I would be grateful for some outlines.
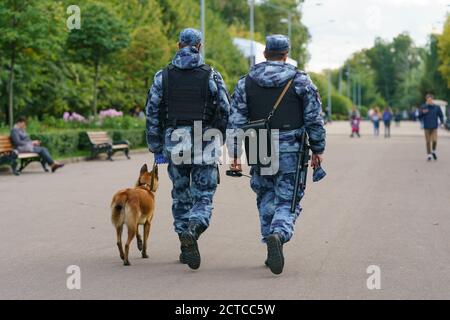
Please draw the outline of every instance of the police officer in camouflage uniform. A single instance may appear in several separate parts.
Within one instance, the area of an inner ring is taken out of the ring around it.
[[[278,132],[279,150],[273,150],[278,153],[279,161],[279,168],[276,174],[270,175],[261,175],[261,167],[254,164],[251,168],[251,187],[257,195],[257,206],[259,211],[262,241],[267,244],[268,254],[266,264],[274,274],[280,274],[284,268],[283,244],[289,241],[293,235],[295,222],[302,210],[299,202],[294,215],[290,210],[291,201],[293,197],[295,173],[300,143],[299,139],[305,129],[308,133],[310,145],[313,153],[311,165],[315,168],[319,168],[325,148],[325,140],[326,134],[321,113],[322,109],[320,96],[316,87],[307,74],[286,63],[290,47],[289,39],[282,35],[273,35],[266,38],[266,48],[264,53],[267,61],[254,66],[246,77],[239,80],[232,99],[228,128],[235,131],[250,121],[260,120],[252,118],[252,114],[261,114],[261,110],[265,110],[265,117],[267,117],[284,87],[293,79],[291,86],[284,97],[273,118],[279,117],[273,121]],[[230,169],[236,171],[242,170],[238,161],[242,151],[242,140],[229,138],[227,143],[230,157],[235,160]],[[303,194],[299,194],[299,199],[303,198]]]
[[[205,152],[195,153],[195,141],[199,137],[193,137],[194,128],[200,121],[202,128],[201,134],[211,128],[218,129],[222,131],[226,130],[230,109],[227,89],[220,73],[205,64],[203,58],[199,52],[202,44],[202,34],[197,30],[189,28],[184,30],[180,33],[179,44],[179,50],[168,67],[156,73],[153,84],[149,92],[146,105],[147,117],[147,140],[150,151],[155,154],[157,162],[168,162],[168,173],[173,184],[172,195],[173,202],[172,211],[174,222],[174,228],[179,237],[181,244],[180,262],[187,264],[192,269],[198,269],[201,261],[197,241],[199,237],[209,226],[213,205],[213,198],[218,182],[218,160],[220,156],[220,147],[223,142],[218,139],[213,139],[209,142],[200,141],[200,150],[203,151],[213,143],[216,147],[213,152]],[[182,163],[174,161],[175,157],[188,155],[189,160]]]

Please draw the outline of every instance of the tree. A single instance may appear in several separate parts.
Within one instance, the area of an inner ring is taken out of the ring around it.
[[[392,42],[385,41],[380,38],[377,38],[373,47],[366,52],[369,58],[371,67],[375,74],[375,83],[378,91],[389,105],[403,108],[408,107],[418,99],[413,87],[417,88],[417,68],[419,68],[421,62],[420,57],[420,50],[416,48],[412,39],[407,33],[403,33],[395,37]]]
[[[92,109],[95,116],[97,113],[97,89],[100,76],[100,66],[104,63],[108,63],[112,55],[128,45],[129,37],[121,20],[105,5],[98,3],[93,3],[83,8],[82,25],[80,30],[75,29],[71,31],[67,39],[67,46],[72,51],[72,55],[75,61],[81,62],[92,66],[94,70]]]
[[[168,63],[172,54],[170,46],[167,39],[162,32],[157,28],[149,26],[144,27],[139,27],[132,33],[130,45],[124,52],[121,58],[125,62],[123,69],[128,80],[134,83],[134,92],[136,92],[134,99],[135,104],[144,105],[145,101],[145,93],[148,89],[156,72]]]
[[[26,63],[34,59],[44,52],[50,53],[56,50],[59,45],[58,38],[54,36],[58,28],[55,17],[55,13],[59,6],[57,3],[41,2],[27,0],[5,0],[0,3],[0,34],[2,35],[0,39],[0,50],[4,56],[8,58],[8,65],[7,69],[8,75],[7,84],[9,125],[12,127],[14,120],[13,116],[14,112],[15,84],[15,75],[17,66]]]
[[[346,79],[345,89],[342,84],[342,91],[345,95],[350,94],[348,98],[352,100],[354,99],[357,92],[356,87],[354,91],[355,80],[357,80],[361,88],[361,104],[364,106],[371,107],[377,105],[385,105],[386,103],[377,90],[376,81],[376,74],[371,66],[371,60],[369,59],[367,50],[363,50],[353,54],[345,63],[341,70],[342,79]],[[339,87],[339,71],[334,75],[336,86]],[[350,70],[350,75],[347,74],[346,70]]]
[[[448,84],[444,76],[440,71],[442,71],[442,67],[446,58],[439,54],[438,49],[442,40],[442,36],[434,35],[430,35],[428,43],[423,53],[423,58],[424,62],[423,67],[423,72],[420,78],[419,91],[422,99],[428,93],[433,93],[437,98],[444,99],[450,99],[450,94]]]
[[[448,90],[450,87],[450,14],[446,21],[443,34],[439,38],[439,42],[438,46],[439,50],[439,57],[441,61],[441,65],[439,67],[439,71],[441,72],[442,76],[446,81]]]
[[[280,33],[286,35],[288,34],[288,24],[289,12],[291,15],[291,48],[290,56],[299,63],[299,68],[303,68],[307,60],[307,46],[309,39],[309,34],[307,29],[301,22],[301,12],[299,9],[299,5],[304,1],[296,0],[266,0],[261,2],[261,4],[257,6],[255,11],[256,21],[256,30],[264,30],[262,32],[264,36],[271,34]]]

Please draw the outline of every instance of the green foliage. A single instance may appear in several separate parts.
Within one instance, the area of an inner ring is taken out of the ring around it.
[[[121,20],[115,16],[111,10],[105,5],[95,2],[82,7],[83,17],[83,21],[82,28],[71,30],[67,39],[67,46],[71,54],[74,61],[81,62],[94,67],[93,113],[95,116],[97,113],[97,87],[101,64],[110,62],[111,55],[128,46],[129,36]]]
[[[89,151],[91,146],[87,136],[86,131],[74,130],[65,130],[63,131],[37,132],[30,133],[30,137],[33,139],[40,140],[43,145],[48,148],[51,154],[55,157],[63,157],[72,156],[81,152],[79,151]],[[132,130],[119,130],[107,130],[108,134],[112,137],[113,141],[122,141],[127,140],[130,144],[130,148],[140,148],[145,147],[146,143],[145,136],[145,132],[143,129],[139,130],[136,129]]]
[[[15,114],[23,108],[31,108],[35,92],[42,92],[41,84],[45,85],[49,75],[43,71],[53,62],[57,59],[62,47],[64,30],[61,26],[63,14],[61,3],[57,1],[5,0],[0,2],[0,86],[0,110],[4,110],[4,114]],[[41,76],[41,81],[36,81],[37,75]],[[44,95],[53,93],[45,91]]]
[[[420,75],[417,71],[421,64],[420,49],[415,46],[410,36],[406,33],[403,33],[394,38],[392,42],[388,42],[381,39],[377,39],[374,46],[366,52],[370,62],[371,69],[374,74],[375,83],[377,90],[388,104],[402,109],[406,109],[417,103],[420,98],[417,93],[418,81]]]
[[[332,106],[332,113],[348,116],[348,115],[352,108],[352,102],[346,97],[335,92],[333,92],[331,96]],[[326,104],[323,105],[326,106]]]
[[[88,63],[94,66],[108,61],[108,58],[114,53],[128,45],[128,34],[124,29],[124,25],[105,4],[94,2],[80,8],[83,13],[82,28],[71,30],[67,38],[67,46],[73,56],[73,59],[78,62]]]
[[[81,9],[82,21],[80,30],[66,30],[66,8],[74,2],[70,0],[2,0],[0,6],[0,123],[5,123],[8,117],[9,93],[13,95],[14,117],[25,115],[34,119],[29,125],[52,132],[58,128],[66,130],[85,129],[111,129],[118,130],[143,128],[143,124],[136,124],[131,119],[109,120],[102,123],[64,123],[61,119],[64,112],[71,111],[87,116],[99,109],[115,108],[127,114],[132,109],[144,106],[148,89],[156,72],[169,63],[177,49],[178,33],[185,27],[200,28],[200,8],[198,0],[80,0],[76,3]],[[361,85],[362,105],[366,107],[390,105],[401,110],[422,103],[425,92],[434,92],[437,98],[450,100],[450,18],[448,18],[442,35],[432,35],[426,48],[417,48],[408,34],[401,34],[390,41],[377,39],[373,47],[356,53],[346,61],[341,70],[332,71],[334,112],[345,112],[349,101],[342,96],[351,99],[356,78]],[[239,78],[248,71],[248,63],[232,43],[232,36],[248,37],[249,13],[247,0],[207,0],[206,17],[206,61],[222,73],[230,92]],[[263,42],[266,35],[276,33],[288,34],[288,25],[279,21],[286,21],[290,12],[292,16],[292,58],[298,60],[300,69],[307,60],[306,46],[309,38],[308,32],[301,22],[300,0],[264,0],[255,2],[255,39]],[[314,80],[319,88],[326,107],[328,82],[326,77],[318,76]],[[350,70],[350,78],[345,74],[348,66]],[[0,131],[7,128],[0,125]]]
[[[114,141],[128,141],[130,144],[132,148],[144,147],[147,145],[146,141],[145,130],[141,129],[142,130],[133,129],[135,130],[119,130],[109,131],[111,136]]]
[[[264,1],[255,1],[255,28],[256,32],[255,37],[256,41],[264,42],[267,35],[279,33],[288,35],[288,23],[289,12],[292,16],[291,53],[291,57],[299,62],[299,66],[302,70],[307,59],[307,52],[306,48],[309,38],[308,32],[306,28],[301,22],[301,13],[298,8],[302,1],[296,0],[266,0]],[[249,35],[247,30],[250,23],[249,18],[249,9],[247,1],[239,0],[210,0],[210,7],[220,14],[222,19],[228,24],[236,35],[247,37]]]
[[[37,132],[30,134],[31,139],[40,140],[43,146],[47,147],[52,155],[56,157],[61,156],[70,155],[76,153],[79,149],[79,131],[68,131],[64,132],[43,132],[41,133]]]
[[[143,130],[145,127],[145,120],[139,119],[134,118],[130,116],[122,116],[124,117],[105,118],[101,123],[98,128],[107,129],[115,129],[124,130],[139,129]]]
[[[439,38],[439,57],[442,63],[439,67],[439,71],[441,72],[442,76],[446,81],[447,85],[447,89],[450,89],[450,15],[448,15],[446,21],[443,34]],[[450,95],[447,90],[447,96]]]
[[[134,129],[144,130],[145,126],[145,120],[126,115],[122,117],[109,117],[101,120],[93,118],[89,121],[85,122],[69,121],[65,121],[61,118],[56,118],[52,116],[44,116],[42,120],[38,120],[35,116],[27,119],[27,131],[31,133],[54,131],[81,129],[100,129],[129,130],[136,130]]]
[[[338,90],[332,85],[331,103],[332,101],[332,115],[338,115],[344,117],[348,117],[349,112],[352,108],[352,102],[348,98],[341,94],[339,94]],[[327,76],[320,74],[315,73],[311,73],[310,75],[313,82],[316,86],[321,94],[323,109],[326,110],[328,103],[328,81]]]

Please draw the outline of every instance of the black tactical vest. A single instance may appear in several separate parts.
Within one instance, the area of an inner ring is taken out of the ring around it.
[[[281,94],[285,86],[277,87],[261,87],[247,75],[245,84],[247,104],[249,112],[249,120],[250,122],[267,118]],[[291,86],[286,93],[270,122],[270,128],[282,131],[292,130],[301,128],[304,124],[303,115],[304,109],[303,102],[295,91],[293,84]]]
[[[210,66],[204,65],[194,69],[180,69],[172,65],[170,65],[163,70],[163,102],[160,117],[165,127],[170,126],[175,127],[184,125],[189,126],[193,125],[194,121],[203,121],[204,124],[208,124],[212,121],[216,111],[216,102],[210,92],[209,87],[209,81],[212,70]]]

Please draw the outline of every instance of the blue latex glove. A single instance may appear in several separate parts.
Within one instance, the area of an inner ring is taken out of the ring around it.
[[[162,154],[155,154],[154,156],[156,164],[160,165],[161,164],[168,164],[169,162],[167,158]]]

